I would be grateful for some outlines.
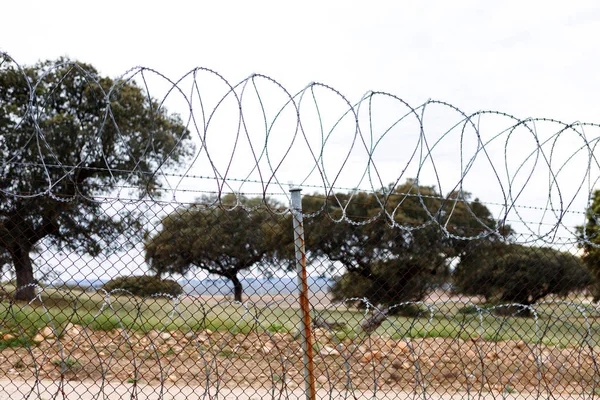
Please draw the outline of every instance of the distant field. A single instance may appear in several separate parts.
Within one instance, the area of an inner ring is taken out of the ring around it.
[[[0,347],[25,343],[45,326],[65,327],[69,322],[97,330],[107,331],[118,329],[148,332],[152,330],[185,331],[196,331],[207,329],[214,331],[245,332],[258,331],[295,332],[299,323],[298,308],[294,296],[251,296],[245,305],[235,303],[222,296],[182,296],[178,302],[162,298],[143,299],[121,295],[104,297],[101,293],[76,290],[45,289],[41,295],[42,301],[37,300],[29,304],[0,301],[0,329],[3,334],[11,333],[21,341],[10,343],[0,340]],[[372,335],[396,338],[453,337],[468,338],[480,337],[490,341],[523,340],[529,343],[541,343],[563,347],[586,345],[597,346],[600,342],[600,325],[597,312],[579,298],[577,305],[561,302],[536,305],[537,318],[505,316],[486,310],[478,314],[473,307],[465,307],[463,300],[438,293],[425,304],[420,304],[416,316],[390,316]],[[364,335],[360,327],[365,318],[365,311],[356,309],[350,305],[332,305],[326,293],[319,293],[312,301],[314,308],[312,313],[322,319],[344,323],[344,327],[334,333],[341,339]]]

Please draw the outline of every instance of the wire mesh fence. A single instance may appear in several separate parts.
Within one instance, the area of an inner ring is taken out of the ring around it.
[[[294,95],[271,78],[255,74],[233,85],[211,70],[195,69],[175,82],[147,68],[136,68],[115,79],[104,78],[91,66],[64,60],[22,67],[6,54],[0,54],[0,347],[0,398],[276,398],[280,399],[511,398],[594,398],[600,395],[598,364],[598,211],[600,192],[594,191],[600,171],[594,154],[600,125],[520,118],[497,112],[466,113],[447,103],[430,100],[415,108],[387,93],[370,92],[355,104],[327,85],[311,84]]]

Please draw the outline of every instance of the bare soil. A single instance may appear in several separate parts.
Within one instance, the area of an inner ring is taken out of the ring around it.
[[[248,334],[204,331],[194,332],[130,332],[119,330],[107,332],[86,330],[77,325],[68,327],[62,339],[47,337],[35,346],[3,349],[0,353],[0,379],[25,380],[103,381],[122,384],[176,385],[261,388],[290,389],[304,387],[301,342],[290,333],[253,332]],[[315,334],[315,377],[317,389],[396,390],[434,393],[483,392],[522,393],[552,393],[557,396],[595,393],[594,379],[598,377],[597,348],[559,348],[516,341],[490,342],[478,338],[470,340],[436,338],[397,340],[374,336],[338,341],[328,330],[316,329]]]

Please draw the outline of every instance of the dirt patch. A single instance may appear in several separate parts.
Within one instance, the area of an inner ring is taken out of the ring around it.
[[[231,387],[276,388],[280,389],[302,387],[302,353],[300,341],[289,333],[252,332],[248,334],[204,331],[192,332],[129,332],[122,330],[106,332],[88,330],[72,325],[61,338],[37,337],[39,344],[27,347],[7,348],[0,352],[0,373],[4,378],[65,380],[70,381],[104,380],[132,384],[177,384]],[[466,392],[547,393],[566,395],[593,393],[598,374],[595,348],[563,348],[532,344],[519,341],[490,342],[477,338],[468,340],[436,338],[396,340],[372,336],[340,341],[329,331],[318,328],[315,332],[315,375],[318,388],[353,388],[359,390],[406,390],[446,393]]]

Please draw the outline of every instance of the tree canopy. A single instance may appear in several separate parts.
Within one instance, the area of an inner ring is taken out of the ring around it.
[[[332,273],[340,273],[335,268],[342,268],[343,273],[337,278],[332,291],[335,299],[340,300],[351,297],[365,297],[374,304],[391,305],[406,301],[422,300],[430,290],[449,279],[449,260],[460,255],[464,250],[466,241],[453,238],[442,231],[440,225],[456,236],[469,237],[494,232],[498,227],[489,210],[476,199],[471,201],[469,193],[452,193],[444,198],[433,187],[422,186],[417,189],[414,181],[409,180],[403,184],[389,190],[386,203],[374,193],[337,194],[326,197],[318,196],[303,196],[303,210],[308,213],[325,207],[325,213],[305,220],[307,250],[313,259],[328,264]],[[335,221],[342,217],[344,207],[346,216],[355,223]],[[390,215],[401,227],[390,227]],[[506,226],[503,231],[510,230]]]
[[[163,218],[160,231],[148,236],[145,242],[146,259],[150,267],[158,276],[174,273],[184,275],[195,268],[226,278],[232,282],[234,290],[234,299],[242,302],[243,288],[239,276],[240,272],[255,267],[259,267],[269,260],[275,249],[281,227],[277,222],[278,218],[262,207],[249,211],[239,206],[231,210],[222,204],[236,204],[235,195],[226,195],[221,200],[221,205],[213,207],[198,206],[182,207]],[[260,204],[261,199],[250,199],[240,198],[245,205],[251,207]],[[216,199],[203,199],[202,204],[214,204]],[[291,225],[286,227],[291,231]]]
[[[96,255],[101,251],[110,249],[115,238],[125,233],[136,234],[140,228],[137,212],[125,206],[109,213],[95,197],[105,195],[124,185],[136,188],[141,196],[160,187],[160,181],[154,173],[160,165],[175,167],[193,151],[189,131],[176,114],[170,114],[133,81],[115,81],[102,75],[91,65],[78,63],[62,58],[55,62],[49,61],[19,68],[6,59],[0,59],[0,153],[2,172],[0,176],[0,250],[15,268],[18,290],[15,298],[28,300],[34,297],[34,288],[30,285],[34,280],[31,252],[45,239],[48,245]]]
[[[579,247],[583,250],[583,254],[582,259],[594,278],[593,293],[594,301],[597,302],[600,300],[600,224],[600,190],[594,190],[592,198],[592,202],[590,206],[586,211],[586,225],[577,227],[578,237],[580,241]]]
[[[482,295],[488,302],[507,303],[516,303],[526,305],[532,304],[551,294],[565,296],[575,290],[583,289],[591,283],[591,278],[581,259],[574,255],[547,247],[526,246],[515,244],[508,244],[500,243],[477,243],[470,249],[468,257],[463,258],[454,272],[454,283],[458,291],[470,295]]]

